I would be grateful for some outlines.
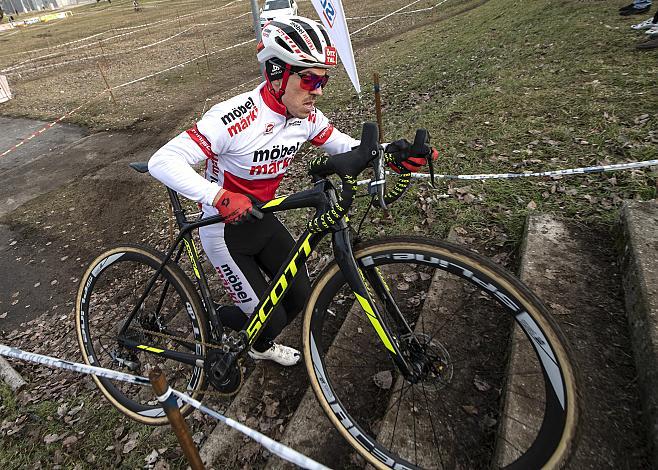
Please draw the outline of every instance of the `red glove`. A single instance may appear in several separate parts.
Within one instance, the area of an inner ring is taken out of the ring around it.
[[[218,209],[220,215],[224,218],[224,222],[230,224],[239,224],[248,220],[253,219],[251,215],[253,208],[251,200],[246,196],[244,194],[232,192],[224,189],[214,206]]]
[[[405,138],[391,143],[386,147],[385,152],[391,155],[385,160],[390,168],[399,173],[416,172],[428,163],[428,159],[431,157],[432,161],[436,161],[438,157],[438,151],[434,148],[426,145],[422,153],[412,153],[411,145]]]

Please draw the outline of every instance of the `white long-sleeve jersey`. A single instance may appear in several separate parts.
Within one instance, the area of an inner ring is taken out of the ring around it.
[[[148,165],[151,175],[187,198],[203,204],[204,213],[211,215],[218,213],[212,204],[220,188],[249,195],[260,201],[272,200],[281,180],[302,144],[307,141],[331,154],[346,152],[360,142],[334,128],[322,112],[316,109],[306,119],[286,118],[286,108],[274,99],[263,83],[255,89],[213,106],[194,127],[180,134],[157,151],[151,158]],[[205,178],[197,173],[191,166],[205,161]]]

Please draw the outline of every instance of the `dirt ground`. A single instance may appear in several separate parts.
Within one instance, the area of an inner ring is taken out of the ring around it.
[[[169,233],[163,188],[147,176],[138,174],[126,165],[132,161],[145,161],[163,143],[194,121],[209,104],[249,88],[240,86],[257,77],[258,70],[252,56],[254,42],[220,52],[178,72],[117,89],[115,106],[106,94],[81,110],[72,120],[85,123],[91,134],[71,147],[55,149],[66,161],[51,159],[29,171],[59,178],[59,187],[36,197],[0,219],[0,338],[11,345],[76,361],[81,360],[73,332],[73,304],[79,280],[88,262],[106,247],[119,242],[130,241],[162,248]],[[147,7],[140,18],[129,17],[128,1],[113,1],[125,10],[99,38],[105,39],[127,34],[105,42],[89,41],[90,46],[74,50],[75,44],[59,48],[53,26],[40,26],[37,33],[26,38],[26,55],[17,50],[0,58],[0,72],[15,80],[16,99],[0,110],[5,115],[53,119],[93,98],[104,89],[97,62],[109,77],[113,87],[198,56],[205,46],[211,51],[250,40],[253,34],[246,19],[235,20],[249,10],[246,2],[229,2],[217,7],[202,6],[209,2],[186,2],[179,12],[158,7],[163,3],[170,7],[174,2],[140,2]],[[405,31],[447,18],[487,3],[470,1],[450,6],[444,13],[431,12],[421,19],[400,15],[354,36],[353,43],[357,55],[384,38],[391,38]],[[37,385],[25,399],[27,403],[79,393],[90,388],[88,380],[73,383],[70,377],[27,366],[22,369]],[[514,248],[495,229],[484,229],[480,234],[466,233],[466,241],[482,247],[493,241],[498,245],[486,253],[513,268]],[[356,123],[365,105],[359,104],[341,114],[336,125]],[[369,2],[369,15],[376,17],[401,5],[388,2]],[[80,15],[94,35],[94,19],[110,7],[103,5]],[[303,168],[293,170],[283,183],[284,191],[305,178]],[[612,441],[635,425],[624,420],[607,439]],[[139,48],[168,39],[173,32],[178,35],[174,46]],[[206,435],[214,424],[197,417],[193,424]],[[349,24],[353,32],[374,20],[366,16]],[[347,12],[357,12],[360,1],[344,1]],[[300,2],[300,13],[311,12],[310,2]],[[592,245],[609,234],[592,232]],[[425,8],[437,3],[422,0],[413,8]],[[58,176],[57,165],[66,165],[65,176]],[[302,227],[297,221],[291,221],[292,232]],[[0,47],[9,44],[7,37],[0,36]],[[262,455],[254,450],[255,460],[262,463]],[[294,395],[294,390],[283,390],[282,395]],[[30,184],[29,172],[21,184]],[[52,95],[65,97],[56,101]],[[75,35],[65,41],[76,41]]]

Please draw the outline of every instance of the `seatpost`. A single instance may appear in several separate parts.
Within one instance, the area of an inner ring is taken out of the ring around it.
[[[179,226],[180,227],[187,222],[180,200],[177,193],[171,188],[167,187],[167,189],[170,199],[171,204],[173,209],[173,213]]]

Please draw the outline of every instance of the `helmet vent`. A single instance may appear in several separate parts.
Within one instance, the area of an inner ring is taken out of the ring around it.
[[[277,44],[287,50],[287,51],[292,53],[293,52],[291,47],[284,41],[279,37],[276,37],[275,40]]]

